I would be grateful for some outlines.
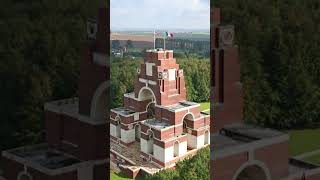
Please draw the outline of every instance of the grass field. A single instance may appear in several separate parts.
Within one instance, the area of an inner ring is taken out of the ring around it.
[[[132,178],[129,178],[125,175],[122,173],[118,173],[111,171],[110,172],[110,180],[129,180]]]
[[[316,164],[320,166],[320,154],[316,154],[318,155],[315,155],[308,157],[303,160],[308,161],[314,164]]]
[[[200,107],[201,111],[210,110],[210,102],[202,102],[204,103],[200,103]],[[209,112],[211,111],[207,111],[205,112]]]
[[[319,142],[320,136],[320,129],[310,129],[306,130],[293,130],[289,132],[290,137],[289,146],[289,152],[291,156],[294,156],[308,152],[314,151],[315,150],[320,149],[320,140]]]

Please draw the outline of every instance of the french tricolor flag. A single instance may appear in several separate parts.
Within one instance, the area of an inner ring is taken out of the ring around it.
[[[165,32],[165,36],[169,38],[173,38],[173,33],[167,32]]]

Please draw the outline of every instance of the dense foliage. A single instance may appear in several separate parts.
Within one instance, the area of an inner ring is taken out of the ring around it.
[[[0,97],[0,112],[1,116],[0,135],[0,150],[24,144],[36,143],[40,141],[42,137],[43,119],[43,106],[45,102],[54,99],[77,96],[78,80],[81,42],[85,37],[86,25],[85,27],[86,19],[96,15],[98,5],[98,1],[80,0],[58,0],[54,1],[50,0],[41,0],[29,1],[17,0],[13,1],[9,0],[2,0],[0,7]]]
[[[207,147],[198,151],[196,155],[191,158],[178,162],[175,169],[173,170],[167,170],[161,171],[153,175],[154,176],[149,176],[144,179],[149,180],[209,180],[210,178],[210,171],[209,173],[210,167],[210,149],[211,148]]]
[[[208,59],[203,59],[195,55],[190,56],[192,57],[187,58],[183,56],[177,59],[177,62],[184,71],[185,79],[186,80],[187,98],[188,100],[198,102],[202,102],[209,101],[210,93],[210,64]],[[137,75],[137,69],[143,61],[142,59],[133,60],[129,58],[113,58],[111,65],[111,107],[122,106],[124,93],[132,92],[134,87],[134,81]]]
[[[279,128],[297,128],[320,122],[320,24],[320,1],[316,0],[311,0],[307,1],[301,0],[262,0],[258,1],[254,0],[218,0],[211,3],[216,7],[221,7],[222,17],[224,23],[234,24],[236,28],[237,43],[240,47],[242,75],[242,81],[244,85],[245,106],[244,111],[245,119],[251,122],[267,126]]]

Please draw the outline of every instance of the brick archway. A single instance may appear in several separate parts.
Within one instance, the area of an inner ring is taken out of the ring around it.
[[[29,172],[27,170],[26,166],[24,166],[24,170],[20,172],[17,176],[17,180],[33,180],[33,178]]]
[[[108,89],[110,86],[110,80],[103,82],[96,90],[92,99],[91,103],[90,116],[92,119],[101,121],[105,120],[106,117],[105,116],[107,112],[107,93],[109,92]]]
[[[152,101],[156,104],[157,104],[156,101],[156,97],[152,89],[148,87],[145,87],[141,88],[138,95],[138,99],[141,101],[145,100],[152,99]]]
[[[249,161],[241,165],[239,169],[236,172],[232,179],[233,180],[243,180],[241,179],[253,180],[257,179],[258,176],[259,180],[271,180],[271,174],[268,168],[263,162],[256,160],[251,160],[253,161]],[[254,173],[251,172],[254,171]],[[249,175],[249,177],[246,176]]]

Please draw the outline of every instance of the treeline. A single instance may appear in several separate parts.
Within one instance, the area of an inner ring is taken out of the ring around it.
[[[320,123],[320,28],[319,24],[320,20],[320,1],[316,0],[310,0],[306,1],[300,0],[262,0],[258,1],[254,0],[218,0],[211,3],[216,7],[221,7],[222,18],[224,23],[234,24],[236,28],[237,43],[240,47],[242,75],[242,81],[244,85],[244,92],[245,102],[244,115],[246,120],[253,123],[278,128],[301,128],[315,124]]]
[[[188,100],[198,102],[202,102],[209,101],[210,95],[210,64],[208,59],[201,58],[196,55],[192,55],[188,57],[181,55],[177,60],[177,62],[184,71],[185,81],[186,79],[187,97]],[[137,75],[137,69],[143,61],[143,59],[138,59],[134,60],[127,58],[113,58],[111,65],[111,108],[122,106],[123,102],[123,94],[125,93],[132,92],[134,88],[134,81]]]
[[[28,1],[18,0],[14,1],[8,0],[2,0],[0,8],[0,112],[1,116],[0,127],[0,150],[26,144],[37,143],[43,139],[43,124],[44,120],[43,111],[43,107],[44,103],[50,100],[77,96],[81,40],[85,40],[86,32],[86,22],[87,18],[95,17],[98,5],[98,1],[81,0],[72,0],[68,1],[60,0],[42,0]]]
[[[147,176],[144,180],[209,180],[210,178],[210,149],[211,148],[207,147],[198,151],[196,155],[191,158],[180,161],[176,164],[176,166],[174,170],[170,169],[161,171],[151,176]]]

